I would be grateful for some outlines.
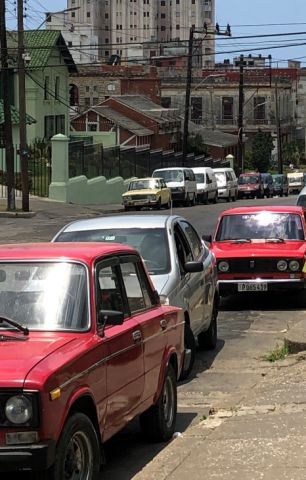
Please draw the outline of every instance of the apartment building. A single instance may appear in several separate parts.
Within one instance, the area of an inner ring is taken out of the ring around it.
[[[62,32],[67,42],[72,42],[72,46],[76,48],[76,39],[71,39],[69,33],[79,34],[80,45],[83,51],[82,37],[87,36],[90,44],[90,37],[94,37],[99,51],[99,58],[103,60],[110,58],[114,54],[120,56],[122,60],[128,59],[132,44],[141,44],[151,42],[155,44],[152,48],[156,53],[156,43],[158,44],[174,40],[188,41],[190,27],[202,28],[205,22],[209,29],[215,22],[215,0],[67,0],[67,9],[73,9],[64,14],[67,33],[69,40],[65,35],[66,31]],[[204,42],[200,54],[203,58],[203,65],[212,65],[214,61],[214,38],[207,36]],[[49,26],[54,22],[50,20]]]

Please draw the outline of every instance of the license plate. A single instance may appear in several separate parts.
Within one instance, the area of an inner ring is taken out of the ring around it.
[[[238,292],[263,292],[268,291],[268,287],[267,283],[260,283],[254,282],[252,283],[239,283],[238,286]]]

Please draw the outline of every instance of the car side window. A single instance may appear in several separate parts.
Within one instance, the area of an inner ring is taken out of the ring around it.
[[[122,312],[126,310],[124,306],[122,289],[120,277],[119,262],[112,264],[108,265],[102,262],[101,264],[97,266],[96,273],[96,296],[97,294],[96,305],[97,311],[102,310],[110,310]]]
[[[193,258],[190,246],[186,239],[184,237],[181,230],[177,224],[174,229],[174,237],[177,253],[180,269],[182,276],[185,272],[184,265],[189,261],[193,261]]]
[[[128,302],[131,313],[136,313],[145,309],[152,307],[152,302],[150,297],[148,288],[143,288],[145,287],[144,283],[141,279],[140,270],[137,266],[136,262],[121,259],[121,269],[123,281],[125,288]]]
[[[202,244],[200,239],[198,235],[194,229],[188,222],[184,221],[180,221],[180,225],[190,245],[194,259],[196,259],[200,256],[202,247]]]

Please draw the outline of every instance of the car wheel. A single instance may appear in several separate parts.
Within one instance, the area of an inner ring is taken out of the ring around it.
[[[126,212],[130,211],[130,207],[128,206],[124,206],[124,209]]]
[[[189,324],[185,323],[184,336],[184,343],[185,349],[190,350],[190,362],[187,368],[181,371],[180,380],[183,380],[187,378],[190,374],[192,370],[195,361],[196,345],[195,339],[192,331],[189,325]]]
[[[171,364],[170,364],[167,369],[161,393],[156,404],[152,406],[140,416],[140,423],[142,431],[148,439],[155,442],[166,441],[172,437],[175,429],[177,410],[177,384],[175,372]]]
[[[159,198],[158,202],[156,204],[156,209],[159,210],[160,210],[161,206],[161,199]]]
[[[166,210],[167,209],[170,209],[171,207],[171,201],[170,197],[168,201],[165,205]]]
[[[211,350],[212,350],[216,347],[217,341],[217,317],[218,311],[216,306],[214,306],[212,313],[211,321],[210,324],[209,328],[205,332],[201,332],[198,336],[198,342],[200,349]]]
[[[100,452],[100,447],[96,431],[92,423],[88,417],[81,413],[77,413],[69,417],[64,427],[57,447],[55,461],[54,465],[47,471],[39,473],[36,479],[55,480],[72,479],[72,478],[97,480],[100,468],[101,457]]]
[[[217,193],[216,193],[213,199],[213,204],[216,204],[217,202],[218,197]]]
[[[207,205],[208,203],[208,193],[206,192],[207,193],[203,193],[202,202],[203,204]]]

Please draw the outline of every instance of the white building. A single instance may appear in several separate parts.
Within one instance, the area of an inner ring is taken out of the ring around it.
[[[203,28],[205,22],[210,30],[215,23],[215,0],[95,0],[67,0],[67,9],[74,9],[61,15],[52,15],[47,28],[60,28],[68,45],[73,47],[72,53],[76,63],[86,63],[86,58],[97,57],[104,59],[114,54],[120,55],[121,59],[127,59],[131,44],[137,44],[145,42],[167,42],[173,40],[188,40],[190,27]],[[203,65],[213,65],[215,46],[214,38],[208,35],[203,44],[201,55],[203,55]],[[78,46],[81,51],[77,53]]]

